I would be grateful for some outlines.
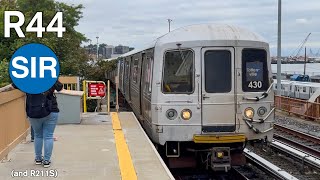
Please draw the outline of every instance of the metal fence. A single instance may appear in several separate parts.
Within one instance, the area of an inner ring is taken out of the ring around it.
[[[17,90],[12,90],[14,91],[0,93],[0,162],[4,158],[6,158],[10,151],[18,144],[23,140],[25,140],[26,136],[28,135],[29,125],[26,114],[25,109],[25,94]]]
[[[277,109],[293,114],[307,118],[312,120],[319,121],[320,119],[320,104],[318,99],[317,102],[309,102],[305,100],[296,99],[282,96],[275,96],[275,105]]]

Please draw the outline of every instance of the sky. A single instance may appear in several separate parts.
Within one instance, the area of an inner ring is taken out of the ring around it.
[[[171,30],[181,27],[194,24],[213,23],[231,24],[249,29],[259,34],[267,40],[270,45],[271,55],[275,56],[277,53],[277,38],[278,0],[57,0],[69,4],[83,4],[85,8],[83,10],[83,17],[80,21],[77,30],[96,43],[96,37],[99,36],[99,43],[105,43],[109,45],[116,45],[120,44],[140,48],[162,35],[168,32],[168,18],[172,19],[171,26]],[[307,54],[312,49],[313,53],[320,52],[320,0],[282,0],[282,55],[292,55],[309,33],[311,34],[306,44],[308,49]],[[300,55],[304,54],[301,51]]]

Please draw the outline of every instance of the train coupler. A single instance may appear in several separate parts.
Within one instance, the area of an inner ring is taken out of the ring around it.
[[[231,161],[230,148],[228,147],[215,147],[211,149],[211,163],[210,165],[213,171],[223,171],[228,172],[231,168]]]

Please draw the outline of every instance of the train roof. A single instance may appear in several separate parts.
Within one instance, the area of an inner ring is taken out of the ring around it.
[[[134,50],[120,56],[123,57],[137,53],[144,50],[152,48],[156,46],[160,46],[164,44],[178,42],[194,41],[209,40],[224,40],[228,41],[232,40],[239,41],[241,40],[246,41],[254,41],[267,43],[265,39],[264,39],[259,35],[247,29],[240,27],[231,25],[221,24],[200,24],[196,25],[192,25],[184,27],[179,28],[168,33],[158,38],[143,48]]]
[[[281,80],[281,84],[288,84],[296,86],[307,87],[320,87],[320,83],[310,82],[295,81],[285,80]],[[277,81],[275,78],[273,83],[276,84],[277,82]]]
[[[293,84],[297,86],[301,86],[316,87],[320,87],[320,83],[306,82],[296,82],[298,83]]]
[[[212,40],[235,40],[239,41],[240,40],[253,41],[266,42],[261,36],[247,29],[240,27],[231,25],[221,24],[200,24],[198,25],[192,25],[176,29],[159,38],[157,44],[158,45],[175,42],[191,41]]]

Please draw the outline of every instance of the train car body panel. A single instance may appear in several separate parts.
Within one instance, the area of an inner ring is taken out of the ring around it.
[[[145,48],[135,50],[121,56],[123,67],[119,69],[122,83],[122,91],[145,130],[154,143],[168,147],[168,143],[178,147],[180,143],[186,142],[196,144],[205,144],[212,148],[218,143],[223,143],[226,148],[234,146],[242,147],[245,141],[263,139],[271,141],[273,133],[274,113],[273,91],[270,91],[271,86],[271,65],[268,43],[258,35],[242,28],[226,25],[194,25],[177,29],[159,38]],[[251,117],[247,118],[248,113]],[[178,157],[179,153],[174,155]]]
[[[287,80],[281,80],[281,96],[283,96],[300,99],[307,100],[309,100],[315,92],[320,90],[320,83],[308,82],[291,81]],[[277,95],[277,80],[275,79],[273,84],[273,88]]]

